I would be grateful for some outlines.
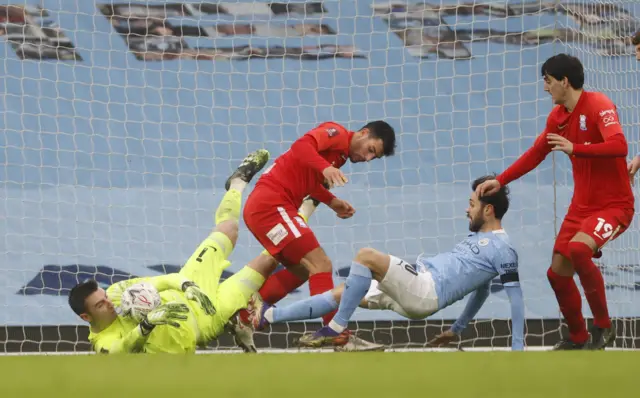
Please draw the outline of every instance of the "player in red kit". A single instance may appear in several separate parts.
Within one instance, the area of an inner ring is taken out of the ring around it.
[[[365,162],[393,155],[395,148],[395,131],[389,124],[383,121],[373,121],[354,133],[337,123],[329,122],[321,124],[295,141],[289,150],[276,159],[273,165],[265,171],[257,182],[245,205],[244,220],[248,228],[267,251],[286,267],[270,277],[259,292],[263,300],[272,305],[303,284],[308,273],[310,294],[315,295],[333,289],[332,266],[331,261],[319,244],[314,234],[298,211],[305,197],[309,196],[333,209],[339,217],[344,219],[352,217],[356,210],[347,202],[334,196],[326,187],[342,186],[348,181],[339,168],[349,160],[353,163]],[[333,318],[333,313],[322,318],[326,324]],[[303,266],[303,272],[294,272],[299,266]],[[247,314],[243,312],[240,316],[247,322]]]
[[[617,238],[628,228],[634,213],[634,201],[625,160],[628,150],[615,106],[605,94],[583,91],[584,75],[583,66],[577,58],[564,54],[559,54],[548,59],[541,68],[545,91],[549,93],[556,105],[548,117],[545,129],[532,146],[512,165],[495,179],[481,184],[477,189],[477,194],[482,197],[519,178],[538,166],[552,150],[566,153],[571,158],[574,180],[574,192],[572,200],[557,237],[553,250],[551,266],[548,270],[547,275],[569,329],[569,337],[559,342],[553,349],[560,350],[585,349],[602,349],[615,340],[615,330],[608,313],[603,276],[591,259],[601,255],[600,249],[609,242]],[[594,318],[590,341],[581,308],[581,296],[573,278],[574,272],[578,275]]]

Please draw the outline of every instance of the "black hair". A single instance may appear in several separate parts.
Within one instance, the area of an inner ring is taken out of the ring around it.
[[[635,46],[639,45],[640,43],[640,31],[639,31],[633,36],[632,40],[632,44]]]
[[[97,291],[99,287],[97,282],[94,280],[89,280],[75,286],[70,290],[68,301],[71,308],[78,316],[86,312],[86,308],[85,303],[86,298],[96,291]]]
[[[546,60],[541,69],[541,74],[543,77],[548,75],[558,80],[562,80],[566,77],[569,83],[574,89],[578,90],[583,88],[585,78],[583,65],[577,57],[562,53],[553,56]]]
[[[509,198],[509,188],[506,186],[501,186],[498,192],[491,195],[484,196],[479,198],[480,202],[485,205],[489,204],[493,206],[496,219],[501,220],[508,210],[510,201]],[[471,188],[473,192],[482,183],[488,180],[494,180],[496,175],[488,175],[480,177],[473,181]]]
[[[382,140],[383,146],[383,156],[390,156],[394,155],[396,146],[396,141],[395,132],[393,128],[386,122],[381,120],[369,122],[360,129],[365,129],[365,128],[369,130],[370,137]]]

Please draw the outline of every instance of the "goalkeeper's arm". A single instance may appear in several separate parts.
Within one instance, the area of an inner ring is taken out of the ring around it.
[[[133,329],[122,337],[112,339],[108,336],[96,342],[95,347],[97,352],[106,354],[125,353],[139,353],[144,351],[144,346],[155,327],[159,325],[167,325],[175,327],[180,327],[177,320],[186,320],[189,309],[185,304],[179,303],[166,303],[149,312],[143,321]]]

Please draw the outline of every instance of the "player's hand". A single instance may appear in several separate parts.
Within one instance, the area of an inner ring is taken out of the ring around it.
[[[427,343],[430,347],[440,347],[444,345],[448,345],[459,337],[450,329],[438,335]]]
[[[635,156],[628,164],[628,170],[629,176],[631,183],[631,185],[634,185],[634,179],[635,175],[640,168],[640,156]]]
[[[216,310],[212,303],[210,299],[195,283],[191,282],[186,282],[182,284],[182,289],[187,299],[195,301],[200,305],[207,315],[214,315],[216,312]]]
[[[475,191],[477,196],[480,197],[491,195],[498,192],[500,190],[501,186],[500,182],[494,178],[493,180],[489,180],[485,181],[477,186]]]
[[[157,307],[148,313],[142,323],[145,328],[150,329],[159,325],[168,325],[176,327],[181,327],[177,321],[182,320],[187,320],[189,309],[187,305],[179,302],[168,302]]]
[[[567,139],[561,136],[556,134],[551,133],[546,136],[548,144],[552,146],[552,151],[561,151],[570,156],[573,152],[573,143]]]
[[[338,169],[332,166],[330,166],[323,170],[322,174],[325,178],[325,183],[329,184],[329,190],[335,186],[339,187],[344,185],[348,181],[344,174]]]
[[[352,205],[348,202],[344,200],[338,198],[334,198],[329,205],[330,208],[335,211],[338,217],[343,219],[347,219],[351,217],[355,214],[355,210]]]

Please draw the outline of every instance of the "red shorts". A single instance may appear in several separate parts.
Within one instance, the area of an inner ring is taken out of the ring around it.
[[[275,258],[286,266],[299,264],[301,259],[309,252],[320,246],[313,232],[298,213],[298,210],[279,194],[264,188],[256,188],[249,196],[244,207],[243,218],[248,228],[265,249]]]
[[[632,220],[634,213],[633,209],[610,208],[588,214],[579,214],[569,211],[565,217],[555,242],[553,252],[558,253],[567,258],[570,258],[568,244],[578,232],[582,232],[592,237],[595,241],[599,249],[622,234],[629,226]],[[599,252],[594,256],[599,257]]]

